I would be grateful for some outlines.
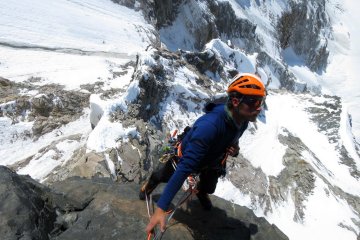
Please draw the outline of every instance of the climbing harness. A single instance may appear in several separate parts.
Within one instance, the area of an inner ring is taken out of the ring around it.
[[[163,147],[163,151],[165,148],[165,152],[159,160],[161,163],[165,163],[170,160],[175,171],[177,169],[177,165],[178,159],[182,158],[181,145],[181,141],[186,133],[191,129],[187,126],[183,133],[176,139],[177,129],[170,137],[168,146]],[[178,208],[184,203],[191,198],[191,196],[198,193],[198,189],[197,189],[200,178],[199,179],[199,174],[190,174],[184,182],[182,186],[184,193],[180,198],[177,203],[173,209],[166,212],[168,215],[165,222],[165,227],[170,220],[171,220],[175,213]],[[150,220],[155,211],[154,204],[152,197],[152,194],[147,194],[145,189],[145,196],[147,208],[148,215]],[[152,232],[148,233],[147,240],[161,240],[166,230],[162,232],[155,226]],[[221,162],[221,166],[224,167],[229,154],[230,153],[226,152]]]
[[[176,171],[177,167],[177,161],[182,157],[181,146],[181,141],[185,135],[190,129],[189,127],[186,127],[183,133],[176,138],[177,130],[171,135],[168,141],[169,145],[163,147],[164,154],[162,156],[159,160],[162,163],[166,163],[167,161],[171,161],[172,166]],[[184,190],[184,194],[180,198],[175,206],[172,210],[167,211],[168,217],[166,218],[165,227],[172,218],[179,207],[188,200],[189,200],[192,195],[198,193],[197,187],[199,180],[199,174],[190,174],[184,182],[182,188]],[[154,204],[152,198],[152,194],[148,195],[145,191],[146,202],[149,220],[154,213]],[[160,240],[164,233],[159,230],[154,229],[153,232],[148,233],[147,240]]]

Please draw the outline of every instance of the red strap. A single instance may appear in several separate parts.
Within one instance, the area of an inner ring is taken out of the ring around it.
[[[177,156],[181,158],[183,154],[182,153],[181,146],[181,142],[178,142],[176,146],[175,146],[177,149]]]

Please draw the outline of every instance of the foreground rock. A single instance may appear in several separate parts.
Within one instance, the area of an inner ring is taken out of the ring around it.
[[[56,215],[55,210],[48,201],[50,190],[33,180],[27,176],[20,176],[5,167],[0,166],[0,233],[1,239],[11,240],[12,239],[48,239],[48,234],[53,228],[54,223],[56,219]]]
[[[73,178],[60,182],[55,183],[49,188],[38,183],[27,176],[20,176],[6,167],[0,166],[0,234],[3,239],[132,239],[146,239],[144,230],[148,221],[147,211],[144,202],[138,200],[137,193],[139,186],[135,184],[119,184],[112,182],[110,178],[87,179]],[[162,239],[266,239],[283,240],[288,239],[275,225],[271,225],[263,218],[258,218],[247,208],[235,205],[213,196],[214,207],[213,211],[203,211],[197,200],[193,200],[177,211]]]

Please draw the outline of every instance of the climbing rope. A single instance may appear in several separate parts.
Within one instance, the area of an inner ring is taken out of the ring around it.
[[[183,187],[184,193],[179,200],[175,206],[174,209],[167,211],[168,216],[165,222],[165,227],[174,215],[177,209],[188,200],[189,200],[192,195],[198,193],[197,186],[197,185],[199,181],[199,176],[194,174],[191,174],[184,182]],[[149,219],[151,218],[152,214],[154,214],[154,205],[152,199],[152,195],[147,196],[146,192],[145,194],[147,207]],[[155,230],[152,232],[148,233],[147,240],[161,240],[166,230],[166,228],[164,232],[158,231],[160,230]],[[151,206],[153,208],[150,210]],[[154,236],[152,239],[150,238]]]

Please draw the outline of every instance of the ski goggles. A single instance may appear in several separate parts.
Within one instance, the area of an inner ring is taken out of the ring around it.
[[[261,97],[251,97],[245,96],[241,99],[241,103],[245,103],[247,105],[252,109],[257,109],[263,106],[265,101],[265,98]]]

